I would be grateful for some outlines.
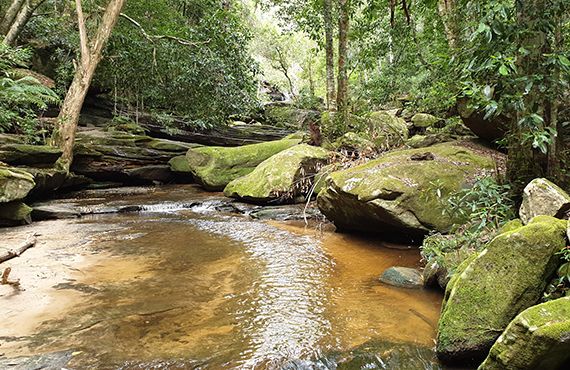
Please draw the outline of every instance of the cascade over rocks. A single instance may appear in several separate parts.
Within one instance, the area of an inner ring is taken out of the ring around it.
[[[515,370],[532,369],[551,370],[562,369],[570,359],[570,297],[565,297],[528,308],[517,316],[508,326],[492,347],[487,358],[479,368],[479,370]]]
[[[326,188],[318,194],[318,207],[341,230],[361,231],[379,233],[389,237],[397,234],[410,239],[419,239],[432,230],[446,232],[454,223],[462,221],[456,217],[443,212],[449,195],[472,184],[478,176],[494,174],[495,163],[488,149],[472,144],[455,142],[436,145],[428,149],[434,160],[413,160],[417,154],[424,155],[426,149],[413,149],[393,151],[365,164],[345,170],[332,173],[328,177]]]
[[[559,258],[557,254],[566,244],[566,235],[567,222],[548,216],[538,216],[527,225],[501,234],[494,238],[480,254],[466,262],[466,266],[461,266],[449,283],[446,290],[444,304],[440,318],[437,342],[437,355],[442,361],[451,362],[482,360],[495,341],[515,316],[539,301],[548,282],[558,267]]]
[[[246,175],[253,171],[259,164],[272,156],[282,151],[301,143],[301,139],[292,138],[256,144],[246,145],[239,147],[202,147],[188,150],[186,157],[195,180],[207,190],[214,191],[221,191],[233,180]]]
[[[304,144],[300,144],[285,150],[260,163],[251,173],[231,181],[226,187],[223,193],[227,196],[257,203],[288,203],[303,202],[310,191],[316,174],[329,161],[329,152],[325,149]]]
[[[523,200],[519,212],[520,218],[524,224],[528,223],[533,217],[540,215],[546,215],[564,219],[566,212],[570,211],[570,195],[549,180],[542,178],[538,178],[531,181],[525,188],[523,194]]]

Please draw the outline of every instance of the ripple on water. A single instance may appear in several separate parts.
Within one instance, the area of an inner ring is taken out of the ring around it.
[[[231,238],[242,243],[247,253],[257,266],[258,277],[249,290],[240,295],[240,304],[241,310],[235,313],[245,336],[250,342],[249,348],[242,353],[242,367],[249,368],[263,364],[273,367],[292,359],[312,357],[322,338],[329,334],[331,325],[324,313],[327,306],[328,293],[323,282],[327,280],[333,267],[333,262],[323,251],[318,240],[307,236],[299,236],[266,224],[227,217],[216,217],[216,220],[190,220],[192,224],[204,230]]]

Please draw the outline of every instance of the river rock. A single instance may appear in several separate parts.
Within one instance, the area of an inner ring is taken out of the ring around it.
[[[421,239],[424,235],[433,230],[445,232],[458,220],[453,216],[443,212],[449,195],[472,184],[478,176],[494,174],[494,159],[478,150],[466,148],[463,144],[456,142],[435,145],[429,148],[429,156],[424,149],[414,149],[393,151],[365,164],[329,174],[327,187],[318,194],[318,206],[328,219],[332,221],[339,229],[380,233],[388,236],[401,235],[407,239]],[[421,157],[427,160],[413,160]]]
[[[285,150],[267,159],[257,166],[251,173],[230,182],[223,191],[226,196],[256,203],[281,203],[302,202],[310,191],[316,174],[329,161],[329,152],[325,149],[304,144],[300,144]]]
[[[197,182],[207,190],[214,191],[219,191],[224,189],[231,181],[248,174],[254,170],[259,164],[272,156],[282,151],[301,143],[301,139],[283,139],[280,140],[256,144],[246,145],[239,147],[202,147],[188,150],[186,155],[192,174]]]
[[[13,201],[6,203],[0,203],[0,226],[13,226],[27,224],[31,223],[31,216],[32,208],[20,201]]]
[[[482,360],[495,341],[513,318],[523,310],[535,304],[540,299],[549,280],[556,270],[559,262],[558,252],[566,245],[566,222],[547,216],[538,216],[527,225],[499,235],[458,274],[454,275],[447,287],[439,327],[437,341],[437,355],[442,361],[449,362],[476,360]]]
[[[405,143],[409,136],[407,123],[403,119],[396,116],[387,111],[378,111],[369,114],[365,117],[367,121],[369,136],[378,148],[386,150],[393,147],[399,146]]]
[[[407,288],[421,288],[423,285],[423,278],[421,273],[417,270],[412,268],[400,267],[390,267],[382,273],[380,277],[380,281],[386,284],[398,287]]]
[[[567,213],[570,209],[570,196],[566,192],[556,185],[548,180],[543,178],[538,178],[531,181],[525,188],[523,194],[523,200],[519,212],[519,216],[524,224],[528,223],[532,218],[538,215],[546,215],[561,218],[565,218]]]
[[[4,203],[22,199],[26,197],[30,191],[34,188],[35,184],[33,176],[29,173],[23,170],[11,167],[0,167],[0,203]]]
[[[570,357],[570,297],[564,297],[529,308],[518,315],[508,326],[504,332],[497,340],[491,349],[488,357],[479,368],[479,370],[517,370],[530,369],[553,370],[567,368]]]
[[[178,173],[191,174],[191,169],[187,159],[185,155],[181,155],[183,156],[177,156],[170,159],[168,163],[170,167],[171,171]]]
[[[376,145],[372,142],[361,135],[353,132],[348,132],[336,140],[333,146],[335,150],[345,150],[350,152],[367,153],[365,152],[372,153],[376,152]]]
[[[417,128],[424,128],[433,127],[437,125],[439,123],[443,122],[443,120],[435,116],[429,114],[423,113],[417,113],[412,117],[411,121],[413,126]]]

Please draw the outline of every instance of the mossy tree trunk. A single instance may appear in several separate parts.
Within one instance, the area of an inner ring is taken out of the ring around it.
[[[62,154],[55,166],[65,171],[69,171],[73,158],[73,148],[80,112],[97,66],[101,59],[103,50],[120,15],[121,10],[126,0],[110,0],[105,11],[92,43],[88,43],[86,27],[81,5],[81,0],[76,0],[76,5],[81,45],[81,62],[76,71],[73,80],[67,93],[60,111],[57,122],[57,128],[55,134],[55,139],[57,143],[62,150]]]

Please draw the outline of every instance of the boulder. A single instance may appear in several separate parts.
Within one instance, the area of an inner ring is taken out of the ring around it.
[[[207,190],[214,191],[219,191],[224,189],[228,183],[251,172],[262,162],[274,155],[282,151],[290,148],[300,143],[301,139],[283,139],[280,140],[256,144],[246,145],[239,147],[202,147],[194,149],[189,149],[186,155],[194,179]]]
[[[365,117],[369,128],[367,129],[369,136],[378,148],[386,150],[393,147],[403,145],[409,136],[407,123],[403,119],[395,116],[387,111],[377,111],[369,114]]]
[[[485,112],[470,107],[468,98],[464,98],[457,100],[457,108],[463,122],[474,134],[483,139],[492,142],[504,138],[506,133],[507,133],[510,119],[504,115],[500,115],[496,117],[485,118]]]
[[[406,145],[412,148],[418,148],[427,147],[435,144],[445,140],[439,140],[441,139],[437,136],[439,135],[422,135],[416,134],[410,138],[406,141]]]
[[[34,188],[35,184],[33,176],[29,173],[20,169],[9,167],[0,167],[0,203],[6,203],[22,199],[26,197],[30,191]]]
[[[14,226],[27,224],[31,223],[31,216],[32,208],[20,201],[15,201],[11,202],[5,203],[0,203],[0,226]]]
[[[182,156],[177,156],[170,159],[168,163],[170,167],[171,171],[178,173],[186,173],[190,174],[191,173],[191,169],[187,159],[185,155],[180,155]]]
[[[319,122],[320,116],[320,112],[313,110],[300,109],[288,104],[270,104],[265,106],[263,115],[269,125],[270,124],[279,127],[298,129],[305,127],[309,121]]]
[[[429,114],[423,113],[417,113],[412,117],[411,121],[413,126],[417,128],[423,128],[434,127],[443,122],[443,120],[435,116]]]
[[[499,235],[492,240],[459,274],[454,275],[447,287],[443,308],[439,323],[437,342],[437,355],[443,362],[457,362],[483,359],[495,341],[515,316],[525,309],[535,304],[540,299],[549,280],[556,271],[559,261],[558,253],[566,244],[566,222],[547,216],[538,216],[527,225]]]
[[[329,161],[329,152],[325,149],[304,144],[300,144],[280,152],[259,164],[251,173],[231,181],[226,187],[223,193],[227,196],[257,203],[288,203],[302,202],[310,191],[316,174]]]
[[[390,267],[382,273],[379,280],[383,283],[394,286],[398,287],[407,288],[421,288],[423,285],[423,278],[421,273],[417,269],[402,267]]]
[[[570,297],[565,297],[528,308],[517,316],[508,326],[492,347],[488,356],[478,370],[517,370],[530,369],[553,370],[567,368],[570,360]]]
[[[361,135],[353,132],[347,132],[342,136],[335,141],[333,145],[335,150],[345,150],[351,152],[355,152],[364,153],[369,152],[371,153],[376,152],[376,145],[372,142]]]
[[[523,200],[519,212],[520,219],[525,224],[529,222],[533,217],[540,215],[546,215],[561,218],[565,218],[567,213],[570,209],[570,196],[566,192],[556,185],[548,180],[543,178],[538,178],[531,181],[525,188],[523,194]]]
[[[494,160],[471,144],[471,149],[458,142],[441,144],[430,147],[428,152],[424,149],[413,149],[393,151],[365,164],[330,174],[327,180],[327,187],[318,194],[318,206],[328,219],[334,222],[338,229],[381,233],[388,237],[397,234],[409,239],[419,239],[432,230],[446,232],[453,224],[462,221],[455,216],[444,212],[450,195],[471,185],[480,176],[494,174]]]

